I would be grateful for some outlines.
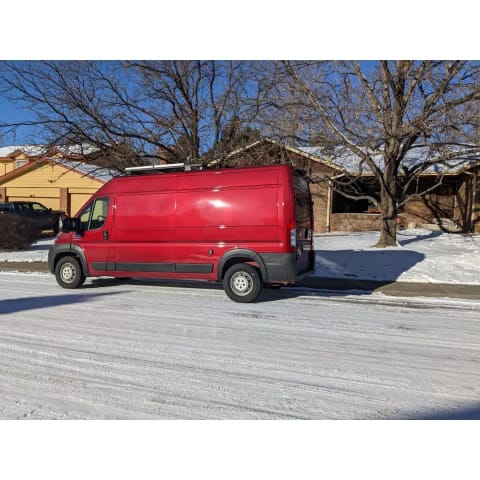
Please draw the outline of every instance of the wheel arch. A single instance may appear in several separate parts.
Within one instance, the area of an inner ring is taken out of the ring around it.
[[[79,262],[81,266],[84,276],[89,276],[88,264],[87,263],[84,251],[80,247],[76,245],[64,244],[66,245],[55,245],[52,250],[49,254],[49,271],[54,274],[56,266],[61,259],[68,256],[72,256],[76,258]]]
[[[268,282],[268,273],[264,261],[258,253],[248,249],[235,249],[227,252],[222,256],[218,264],[217,273],[217,280],[222,281],[227,270],[232,266],[239,263],[247,263],[254,262],[260,271],[263,282]]]

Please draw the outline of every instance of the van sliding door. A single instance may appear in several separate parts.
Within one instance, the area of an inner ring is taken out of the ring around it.
[[[120,195],[116,195],[115,224],[112,240],[115,251],[115,268],[117,272],[136,272],[146,274],[146,276],[157,273],[175,273],[175,265],[174,245],[175,239],[175,192],[168,191],[164,193],[155,192]]]

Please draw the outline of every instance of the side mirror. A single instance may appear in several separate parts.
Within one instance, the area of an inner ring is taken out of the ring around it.
[[[60,215],[58,220],[59,226],[59,231],[64,232],[62,233],[67,233],[72,230],[71,229],[71,219],[66,215]]]
[[[80,220],[80,218],[72,218],[71,221],[71,231],[72,229],[75,233],[79,235],[83,235],[84,231],[84,228],[82,228],[82,223]]]
[[[73,231],[78,234],[81,235],[83,232],[79,218],[71,218],[66,215],[62,215],[59,219],[59,230],[60,230],[65,233],[71,232]]]

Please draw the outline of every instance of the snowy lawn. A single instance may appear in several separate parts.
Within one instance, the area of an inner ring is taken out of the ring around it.
[[[480,235],[471,235],[449,234],[421,229],[399,231],[397,237],[398,247],[380,249],[371,247],[378,241],[379,232],[349,233],[341,234],[337,232],[315,236],[316,261],[316,276],[320,277],[394,281],[466,284],[480,284]]]
[[[315,236],[316,262],[315,276],[321,277],[389,281],[402,281],[464,284],[480,284],[480,235],[471,235],[449,234],[420,229],[399,231],[398,238],[399,247],[382,249],[372,248],[379,238],[379,232],[345,233],[337,232]],[[40,240],[28,250],[19,252],[0,252],[0,262],[22,262],[47,261],[48,249],[53,243],[53,237]]]

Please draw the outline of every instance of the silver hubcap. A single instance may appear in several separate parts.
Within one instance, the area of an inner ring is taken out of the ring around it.
[[[240,271],[242,272],[236,272],[232,277],[230,281],[230,285],[232,289],[237,295],[242,296],[248,295],[253,289],[254,282],[250,274],[246,272]]]
[[[70,263],[65,263],[62,267],[61,272],[61,276],[62,280],[66,283],[70,283],[74,281],[76,274],[75,266]]]

